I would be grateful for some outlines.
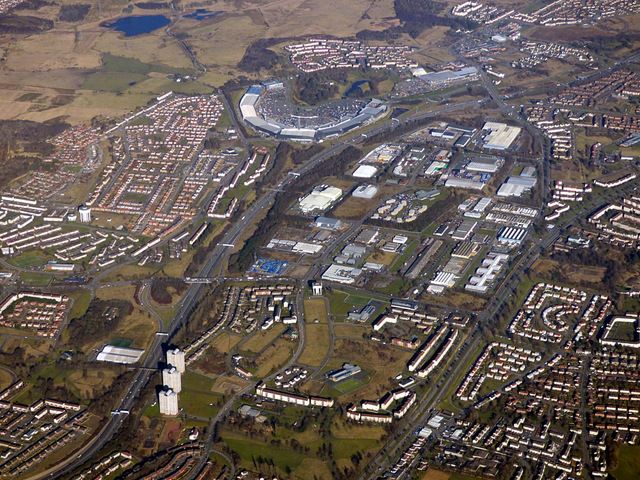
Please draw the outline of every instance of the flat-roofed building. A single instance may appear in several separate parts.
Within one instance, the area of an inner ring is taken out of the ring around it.
[[[505,150],[509,148],[521,132],[521,128],[507,125],[508,124],[497,122],[486,122],[482,129],[483,131],[483,144],[484,148],[498,150]]]
[[[299,203],[299,207],[303,213],[308,213],[319,210],[326,210],[342,196],[343,191],[339,188],[327,185],[321,185],[314,188],[311,193],[301,199]]]
[[[144,350],[114,346],[112,345],[105,345],[96,358],[97,361],[126,364],[132,364],[137,362],[144,352]]]

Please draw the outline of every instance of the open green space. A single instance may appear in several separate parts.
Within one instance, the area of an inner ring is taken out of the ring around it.
[[[35,272],[21,272],[21,278],[24,283],[28,285],[37,286],[47,286],[51,281],[52,277],[48,274]]]
[[[301,363],[314,366],[320,366],[325,358],[330,348],[330,339],[328,319],[328,313],[326,307],[326,302],[324,298],[313,298],[304,300],[304,312],[306,336],[309,340],[306,341],[305,346],[299,359]]]
[[[27,250],[9,259],[8,262],[13,265],[19,268],[27,268],[37,266],[45,265],[48,261],[54,258],[39,250]]]
[[[329,301],[331,313],[336,319],[345,319],[349,311],[350,311],[357,307],[365,306],[371,299],[368,297],[354,295],[337,289],[332,289],[327,295]]]
[[[77,318],[81,317],[87,310],[90,304],[91,300],[91,294],[88,290],[80,289],[70,295],[73,300],[73,304],[69,314],[69,319]]]
[[[222,398],[222,396],[213,392],[212,391],[214,381],[207,376],[192,372],[187,371],[182,377],[182,390],[180,394],[180,405],[185,414],[203,418],[209,418],[215,416],[218,410],[217,404]]]
[[[640,446],[636,445],[625,445],[620,446],[617,453],[617,463],[615,468],[610,472],[616,480],[635,480],[640,478]]]

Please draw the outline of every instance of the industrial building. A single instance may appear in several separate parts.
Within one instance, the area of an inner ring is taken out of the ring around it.
[[[342,265],[332,264],[325,271],[322,276],[322,279],[326,281],[331,281],[344,284],[353,284],[363,271],[357,268]]]
[[[343,191],[339,188],[327,185],[321,185],[314,188],[311,193],[301,199],[299,203],[299,208],[304,214],[316,211],[323,211],[329,208],[334,203],[341,198]]]
[[[338,219],[331,218],[322,216],[320,216],[315,219],[315,226],[318,228],[328,230],[336,230],[342,227],[342,221]]]
[[[483,142],[484,148],[498,150],[505,150],[509,148],[521,132],[521,128],[507,125],[508,124],[497,122],[486,122],[482,128]]]
[[[507,244],[513,246],[517,246],[521,244],[524,240],[527,234],[527,230],[522,228],[510,227],[506,226],[501,229],[498,235],[498,240],[500,243]]]
[[[412,72],[415,77],[434,86],[445,86],[455,82],[476,80],[478,77],[478,71],[476,67],[464,67],[457,70],[444,70],[436,72],[431,72],[427,73],[423,68],[414,69]]]
[[[483,260],[481,264],[470,278],[464,288],[469,291],[482,294],[486,293],[491,286],[502,269],[506,266],[509,256],[505,254],[493,252],[489,252]]]
[[[358,178],[371,178],[376,175],[378,171],[377,168],[371,165],[360,165],[352,174],[353,177]]]
[[[143,350],[131,348],[119,347],[111,345],[105,345],[100,353],[98,353],[96,360],[99,361],[124,364],[132,364],[137,362],[145,351]]]
[[[368,184],[358,186],[353,192],[352,195],[355,198],[371,199],[374,198],[378,191],[378,189],[375,185]]]
[[[502,197],[520,197],[534,188],[536,184],[536,177],[520,175],[518,176],[511,176],[501,185],[497,192],[497,196]]]

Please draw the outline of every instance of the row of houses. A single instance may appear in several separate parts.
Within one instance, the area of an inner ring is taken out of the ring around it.
[[[290,44],[284,47],[290,55],[290,60],[293,65],[303,72],[308,73],[337,68],[358,68],[363,66],[374,69],[380,69],[389,68],[401,70],[417,67],[417,62],[409,57],[412,51],[410,47],[406,46],[378,45],[371,45],[355,40],[330,39],[316,38],[302,43]]]

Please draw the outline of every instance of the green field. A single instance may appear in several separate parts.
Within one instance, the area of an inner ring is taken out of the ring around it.
[[[45,253],[39,250],[27,250],[8,260],[9,263],[17,267],[22,268],[27,268],[35,266],[40,266],[45,264],[45,263],[53,258]]]
[[[203,418],[209,418],[215,416],[218,409],[216,405],[222,396],[212,392],[213,380],[203,375],[187,371],[182,377],[182,391],[180,394],[180,405],[185,414]]]
[[[71,296],[73,299],[73,304],[69,314],[69,319],[77,318],[81,317],[87,310],[91,301],[91,293],[88,291],[83,289],[72,293]]]
[[[338,383],[332,388],[341,394],[345,394],[350,393],[361,387],[369,381],[369,376],[367,375],[360,374],[358,378],[351,378]]]
[[[352,295],[343,291],[334,289],[327,295],[330,305],[331,314],[338,319],[342,319],[346,318],[347,314],[356,307],[364,307],[371,299],[367,297]]]
[[[26,284],[34,286],[47,286],[51,280],[51,276],[47,274],[34,272],[22,272],[21,277],[22,281]]]
[[[616,480],[634,480],[640,478],[640,446],[626,445],[621,445],[618,450],[617,455],[617,463],[616,468],[611,471],[611,473]]]
[[[150,78],[149,74],[153,73],[166,74],[188,74],[192,73],[189,69],[173,68],[164,65],[144,63],[134,58],[113,55],[109,53],[102,55],[102,68],[98,71],[88,76],[85,81],[82,87],[87,90],[91,90],[113,92],[123,92],[136,85]]]

